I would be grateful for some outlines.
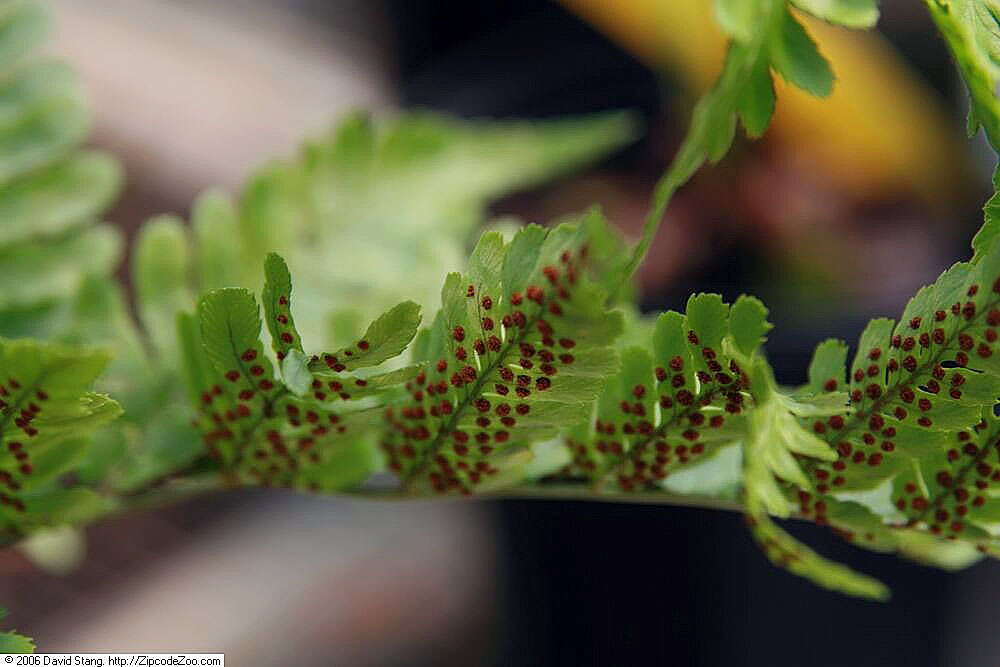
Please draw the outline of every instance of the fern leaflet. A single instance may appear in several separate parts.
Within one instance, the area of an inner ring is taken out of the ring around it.
[[[87,452],[90,433],[117,417],[122,412],[117,403],[105,396],[88,392],[91,386],[108,361],[108,356],[103,352],[28,341],[0,341],[0,483],[5,488],[0,495],[0,522],[7,533],[21,534],[34,527],[90,518],[106,505],[100,498],[84,487],[66,488],[54,483],[56,478]]]
[[[390,427],[383,441],[390,468],[412,487],[466,493],[519,461],[517,455],[531,444],[556,434],[564,423],[586,410],[606,376],[617,368],[617,355],[609,345],[622,330],[622,315],[605,310],[608,291],[600,282],[614,275],[607,263],[620,253],[620,244],[597,213],[587,214],[576,224],[564,223],[548,231],[534,225],[523,228],[507,244],[498,233],[485,233],[473,252],[467,274],[450,273],[442,291],[442,310],[416,346],[415,358],[428,366],[409,387],[412,401],[386,410]]]
[[[412,368],[364,377],[347,374],[343,365],[313,373],[304,359],[294,366],[288,361],[302,357],[301,340],[292,320],[291,279],[284,261],[273,253],[266,261],[267,282],[264,288],[265,313],[277,359],[282,362],[283,379],[278,376],[261,343],[260,309],[251,292],[229,287],[208,292],[199,302],[197,318],[182,315],[179,325],[187,379],[199,410],[198,425],[208,451],[235,483],[333,491],[362,482],[373,470],[375,462],[371,448],[370,425],[380,415],[378,407],[366,404],[416,374]],[[407,302],[385,316],[390,319],[372,326],[356,347],[362,357],[371,350],[380,351],[366,357],[371,361],[389,356],[386,351],[395,348],[396,354],[412,337],[419,322],[418,306]],[[344,350],[341,354],[352,357],[355,350]]]

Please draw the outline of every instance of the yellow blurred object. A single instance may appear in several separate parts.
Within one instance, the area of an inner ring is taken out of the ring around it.
[[[766,138],[776,143],[787,160],[861,199],[898,194],[916,195],[928,203],[942,203],[960,195],[968,167],[961,150],[961,131],[954,119],[949,116],[935,93],[919,80],[879,32],[843,29],[797,13],[831,64],[837,80],[831,97],[820,100],[788,85],[776,75],[777,108]],[[727,41],[714,19],[710,0],[560,0],[563,4],[653,68],[669,68],[686,87],[699,94],[710,88],[721,68]]]

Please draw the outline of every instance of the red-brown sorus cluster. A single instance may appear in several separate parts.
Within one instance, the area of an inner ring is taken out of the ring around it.
[[[835,502],[821,496],[812,494],[803,490],[797,490],[797,496],[799,507],[799,516],[812,519],[816,524],[825,526],[830,525],[827,513],[828,509],[828,502]],[[844,528],[832,527],[835,533],[847,541],[853,541],[858,537],[854,531]],[[865,542],[875,542],[875,534],[867,531],[859,535]]]
[[[242,427],[255,422],[251,417],[260,416],[261,409],[258,398],[266,400],[267,395],[275,389],[274,381],[265,376],[267,372],[259,362],[259,352],[253,348],[248,348],[240,354],[240,369],[230,369],[223,374],[227,385],[233,385],[231,390],[224,392],[221,384],[215,384],[202,393],[200,405],[202,438],[210,455],[220,459],[219,442],[237,442],[237,431],[242,435]]]
[[[617,480],[624,491],[631,491],[663,479],[673,469],[695,460],[706,451],[706,445],[700,441],[703,429],[718,429],[724,425],[728,416],[741,414],[744,400],[740,390],[750,383],[734,359],[726,363],[712,347],[701,347],[697,332],[689,331],[687,335],[688,343],[702,356],[704,368],[696,371],[699,387],[690,381],[692,369],[686,369],[684,360],[677,355],[655,370],[662,424],[653,431],[638,402],[631,405],[625,400],[620,406],[623,417],[622,432],[636,442],[619,469]],[[632,396],[645,395],[645,387],[635,387]],[[723,410],[703,411],[709,405]]]
[[[681,441],[677,444],[672,444],[663,439],[652,441],[645,441],[637,443],[630,452],[629,457],[621,468],[617,480],[623,490],[630,491],[642,488],[647,485],[664,479],[672,468],[686,464],[694,460],[705,452],[705,443]],[[700,413],[696,413],[691,417],[704,417]]]
[[[295,333],[290,323],[289,298],[285,295],[280,295],[278,301],[278,307],[275,316],[280,344],[276,354],[278,361],[285,359],[287,349],[295,345]]]
[[[345,348],[336,354],[327,353],[322,355],[322,360],[331,371],[338,373],[345,371],[348,366],[343,362],[370,350],[370,344],[367,340],[361,339],[354,346]],[[350,393],[345,390],[345,383],[353,383],[357,386],[365,386],[357,384],[360,380],[352,379],[338,379],[327,383],[330,391],[336,396],[344,400],[350,400]],[[315,391],[317,400],[329,400],[322,385],[314,382],[312,387]]]
[[[835,447],[840,458],[829,468],[818,466],[813,475],[818,489],[842,487],[849,482],[852,466],[880,466],[895,449],[892,427],[872,427],[883,420],[881,415],[925,428],[934,428],[933,410],[938,400],[962,400],[967,371],[961,370],[968,365],[975,366],[974,358],[986,359],[992,356],[1000,319],[1000,311],[991,303],[980,311],[972,300],[953,304],[949,310],[939,310],[929,317],[914,317],[906,323],[903,332],[892,335],[888,351],[876,346],[868,350],[851,371],[851,403],[865,407],[849,418],[839,417],[834,421],[816,421],[812,429]],[[950,318],[959,320],[957,334],[949,338],[943,325]],[[973,285],[966,290],[969,298],[977,294],[979,286]],[[994,285],[994,293],[1000,293],[999,282]],[[977,318],[977,314],[986,316],[982,324]]]
[[[654,391],[641,384],[633,386],[619,402],[619,415],[614,419],[598,419],[595,424],[596,436],[594,451],[618,465],[616,480],[625,492],[640,489],[664,478],[675,468],[690,463],[706,451],[705,443],[699,442],[703,429],[719,429],[725,424],[728,416],[742,413],[744,399],[740,391],[750,383],[735,361],[729,360],[727,367],[711,347],[698,348],[699,340],[695,332],[689,331],[687,339],[705,359],[704,370],[698,370],[700,387],[691,382],[692,369],[686,369],[684,360],[678,355],[667,360],[664,366],[655,368],[656,387]],[[596,467],[594,453],[577,448],[574,452],[574,461],[580,470],[592,474]],[[652,422],[653,401],[658,401],[661,412],[661,426],[654,428]],[[709,405],[716,409],[704,411]]]
[[[284,406],[284,418],[287,426],[282,433],[280,422],[269,422],[262,441],[257,442],[250,458],[246,464],[248,474],[263,486],[289,486],[302,467],[321,462],[320,450],[323,437],[330,433],[343,433],[345,429],[338,414],[322,413],[289,400]]]
[[[726,416],[719,411],[702,412],[703,408],[714,403],[710,397],[706,403],[702,397],[696,404],[670,417],[656,430],[646,429],[644,421],[622,424],[622,432],[628,425],[636,435],[631,438],[635,443],[619,467],[617,481],[624,491],[636,490],[663,479],[674,469],[694,461],[706,451],[706,445],[701,440],[704,429],[719,429],[726,423]],[[612,441],[609,449],[607,441],[599,440],[594,447],[603,454],[610,454],[617,457],[621,456],[621,443]],[[727,405],[734,405],[739,413],[742,409],[743,396],[736,394],[725,398]],[[606,434],[614,432],[614,426],[600,422],[597,430]],[[630,407],[630,414],[635,414],[635,405]]]
[[[223,458],[219,447],[222,442],[228,442],[234,458],[230,462],[232,467],[243,472],[259,484],[266,486],[289,486],[298,472],[306,465],[319,463],[323,438],[329,434],[341,434],[346,430],[338,415],[311,407],[306,407],[289,397],[261,402],[254,400],[263,393],[244,386],[233,392],[224,392],[218,384],[203,393],[201,411],[204,441],[209,452],[215,458]],[[245,370],[248,376],[255,378],[264,374],[264,369],[256,364],[258,353],[249,348],[241,356],[241,361],[251,365]]]
[[[357,395],[351,393],[361,391],[369,385],[367,380],[348,376],[326,380],[316,378],[311,382],[312,396],[319,401],[334,401],[339,400],[346,401]]]
[[[16,466],[14,470],[0,470],[0,482],[12,492],[20,491],[22,478],[32,475],[35,471],[24,443],[38,435],[38,430],[34,424],[35,419],[43,410],[43,406],[49,397],[44,390],[38,389],[33,392],[26,391],[18,395],[23,385],[15,378],[8,378],[7,383],[0,383],[0,414],[7,420],[12,421],[16,428],[23,434],[23,438],[6,440],[5,448],[14,459]],[[25,512],[25,506],[22,500],[6,493],[0,493],[0,504],[21,512]]]
[[[655,374],[658,382],[659,404],[666,420],[672,415],[683,417],[691,412],[711,403],[719,396],[725,397],[724,410],[730,414],[739,414],[742,410],[743,399],[740,390],[749,385],[749,379],[734,360],[730,360],[725,369],[715,350],[709,347],[699,349],[707,370],[700,370],[696,372],[700,386],[696,388],[691,380],[691,371],[684,368],[684,360],[679,356],[672,357],[664,367],[656,367]],[[694,346],[698,346],[698,336],[692,331],[688,333],[689,342]]]
[[[476,300],[478,321],[474,327],[457,323],[447,329],[449,357],[432,361],[427,370],[405,386],[412,400],[404,406],[388,409],[385,416],[393,432],[381,443],[388,457],[390,469],[403,477],[426,473],[437,492],[468,492],[483,479],[499,471],[486,460],[493,452],[513,439],[512,431],[533,409],[527,401],[533,394],[546,392],[558,381],[560,369],[574,364],[576,339],[560,332],[562,319],[579,277],[579,263],[586,250],[582,249],[576,258],[570,251],[563,252],[557,265],[544,266],[542,273],[548,285],[528,285],[523,292],[514,292],[507,304],[496,295],[483,293],[474,285],[466,286],[465,297]]]
[[[849,478],[852,466],[875,467],[882,465],[886,457],[896,450],[896,429],[879,414],[870,415],[859,438],[853,436],[849,438],[844,433],[846,422],[843,416],[835,415],[823,420],[815,420],[812,425],[812,431],[832,442],[839,458],[831,464],[818,466],[811,472],[816,484],[816,490],[821,494],[843,487]],[[843,434],[844,438],[838,439],[838,434]]]
[[[947,459],[951,466],[934,471],[933,478],[937,488],[928,499],[913,482],[905,484],[900,495],[895,500],[896,507],[913,521],[925,521],[932,533],[954,540],[967,529],[967,516],[970,511],[986,503],[989,485],[1000,482],[1000,468],[997,464],[997,454],[1000,450],[1000,445],[996,440],[978,445],[971,433],[963,431],[956,434],[955,445],[947,451]]]
[[[566,438],[566,445],[572,458],[565,471],[570,475],[578,473],[586,477],[594,477],[597,470],[597,462],[593,456],[590,448],[587,443],[571,438]]]
[[[962,378],[957,374],[951,378],[956,384],[947,385],[942,383],[944,372],[940,365],[945,362],[951,362],[960,367],[967,367],[975,358],[986,359],[992,356],[997,338],[997,328],[1000,324],[1000,312],[992,302],[980,311],[972,300],[955,302],[948,310],[938,310],[930,317],[915,317],[906,323],[904,331],[893,335],[890,341],[891,355],[885,355],[881,349],[874,348],[868,352],[868,361],[877,362],[887,356],[891,356],[886,363],[871,363],[866,366],[859,365],[852,370],[851,402],[860,403],[866,398],[876,401],[887,402],[882,392],[892,392],[885,386],[894,387],[904,402],[912,404],[917,395],[915,387],[926,384],[927,391],[933,395],[945,390],[950,398],[960,399]],[[946,331],[948,317],[958,320],[957,336],[950,338]],[[933,423],[929,416],[924,415],[915,419],[920,426],[930,427]],[[979,285],[970,285],[966,294],[969,300],[979,292]],[[916,406],[926,413],[932,405],[928,396],[923,403]],[[985,312],[985,327],[976,318]],[[929,370],[933,378],[925,377]]]
[[[264,376],[268,373],[265,368],[258,360],[258,351],[253,348],[248,348],[240,354],[241,367],[228,370],[224,373],[224,378],[234,385],[242,382],[238,395],[239,401],[250,401],[258,391],[264,395],[274,390],[275,386],[273,380]],[[207,405],[212,402],[210,392],[206,392],[203,396],[203,402]]]
[[[14,377],[8,379],[6,385],[0,383],[0,409],[6,420],[9,420],[29,438],[37,437],[38,431],[33,422],[37,416],[42,411],[41,404],[49,398],[45,392],[40,390],[33,396],[26,394],[17,397],[17,393],[21,388],[21,383]],[[9,419],[12,414],[14,419]]]

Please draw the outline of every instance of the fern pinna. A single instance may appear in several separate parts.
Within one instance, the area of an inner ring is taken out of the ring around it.
[[[4,370],[0,384],[0,505],[0,521],[7,533],[24,534],[28,529],[61,522],[74,515],[86,519],[103,511],[106,503],[90,490],[60,483],[56,478],[71,467],[87,450],[91,432],[122,414],[119,405],[106,396],[90,392],[89,388],[109,361],[107,353],[53,345],[42,345],[32,341],[0,342],[0,369]]]
[[[700,294],[690,298],[685,316],[671,311],[658,316],[652,341],[653,355],[641,347],[630,347],[623,352],[623,371],[602,390],[592,430],[587,424],[574,430],[568,444],[573,454],[573,468],[591,479],[617,485],[624,491],[640,490],[663,479],[676,470],[710,459],[721,447],[732,444],[741,434],[744,403],[749,380],[739,361],[753,353],[767,327],[766,312],[758,300],[743,296],[730,308],[718,295]]]
[[[471,257],[467,274],[450,273],[442,290],[442,307],[431,328],[422,335],[415,348],[415,358],[427,366],[408,386],[411,401],[385,409],[390,427],[382,441],[391,468],[412,488],[427,486],[438,492],[456,491],[466,493],[519,460],[515,453],[558,433],[563,424],[588,408],[605,377],[617,367],[617,356],[610,344],[622,332],[622,314],[606,310],[609,278],[615,276],[615,256],[621,256],[620,245],[598,213],[590,213],[576,223],[564,223],[548,230],[533,225],[522,228],[508,243],[495,231],[482,236]]]
[[[260,308],[250,291],[229,287],[209,292],[199,302],[197,316],[182,315],[179,322],[187,379],[199,412],[197,424],[208,451],[234,483],[256,483],[268,486],[292,486],[312,490],[335,490],[361,481],[374,470],[374,461],[369,454],[370,429],[362,428],[377,419],[378,409],[368,404],[416,374],[413,368],[362,377],[348,372],[376,365],[398,354],[412,339],[420,320],[417,304],[403,303],[378,319],[355,345],[335,353],[311,358],[314,368],[322,358],[328,368],[312,372],[292,315],[292,285],[287,267],[279,256],[272,254],[267,257],[264,308],[275,356],[280,363],[280,375],[265,353],[261,340]]]

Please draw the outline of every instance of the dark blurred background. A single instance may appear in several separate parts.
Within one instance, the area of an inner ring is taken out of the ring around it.
[[[182,505],[89,528],[86,559],[66,575],[43,573],[17,552],[1,555],[0,596],[19,628],[30,629],[43,650],[225,650],[232,664],[281,665],[292,652],[306,665],[969,665],[1000,664],[1000,642],[991,626],[1000,568],[989,562],[952,574],[851,548],[824,530],[809,526],[790,527],[818,550],[888,582],[895,594],[888,604],[858,601],[827,592],[767,564],[734,514],[694,509],[582,502],[431,502],[400,505],[245,492]],[[710,0],[564,0],[227,1],[187,0],[55,0],[58,51],[83,72],[97,111],[95,143],[113,149],[124,159],[130,183],[111,219],[132,230],[150,214],[186,210],[197,191],[211,183],[236,188],[254,164],[286,153],[347,108],[429,108],[467,117],[546,117],[618,108],[638,109],[647,128],[641,140],[587,172],[495,203],[492,213],[542,221],[598,203],[627,234],[637,233],[653,185],[682,139],[692,104],[719,70],[724,42],[711,23]],[[965,253],[988,188],[992,159],[982,140],[964,140],[965,93],[920,3],[885,0],[878,33],[862,34],[809,23],[839,78],[834,97],[822,103],[780,86],[775,124],[757,144],[739,143],[720,166],[702,171],[679,195],[641,273],[644,309],[680,308],[691,291],[759,294],[769,306],[776,327],[767,346],[781,383],[801,383],[814,344],[831,335],[853,341],[870,316],[897,314],[909,295]]]

